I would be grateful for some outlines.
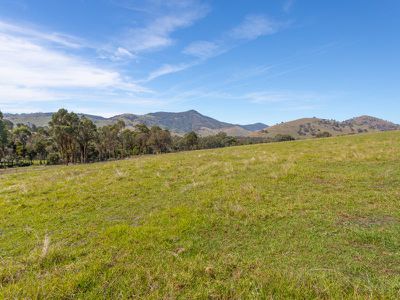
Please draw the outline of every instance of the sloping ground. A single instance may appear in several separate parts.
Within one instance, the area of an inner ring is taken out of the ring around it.
[[[400,131],[323,139],[248,146],[135,158],[130,160],[77,166],[10,170],[0,174],[0,298],[96,299],[111,298],[191,299],[300,298],[357,298],[361,299],[400,298]]]
[[[243,127],[235,126],[231,126],[233,127],[229,127],[218,129],[214,129],[204,128],[206,127],[201,128],[197,131],[200,136],[206,136],[215,135],[219,133],[225,133],[229,136],[238,137],[245,137],[252,136],[252,132],[242,128]]]
[[[315,118],[305,118],[279,124],[267,128],[261,132],[253,135],[269,137],[273,138],[278,134],[287,134],[299,139],[304,139],[316,136],[324,132],[328,132],[331,136],[335,136],[371,132],[383,131],[400,129],[400,126],[393,123],[369,116],[362,116],[342,122],[331,120]]]

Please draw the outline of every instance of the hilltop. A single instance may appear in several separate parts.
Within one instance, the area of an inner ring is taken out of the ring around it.
[[[398,299],[400,276],[400,259],[398,252],[400,245],[400,188],[400,131],[247,146],[140,157],[119,161],[71,166],[37,167],[0,171],[0,299],[48,299],[124,299],[128,298],[149,299],[245,299],[249,298],[332,299]]]
[[[332,136],[344,135],[361,133],[382,131],[395,130],[399,130],[400,126],[391,122],[369,116],[361,116],[341,122],[334,120],[315,118],[304,118],[275,125],[265,129],[259,133],[260,136],[264,136],[272,138],[278,134],[290,135],[297,139],[303,139],[317,136],[320,134],[327,133]]]

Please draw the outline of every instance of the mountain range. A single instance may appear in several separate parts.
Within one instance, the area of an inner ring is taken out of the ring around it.
[[[210,117],[203,115],[193,109],[188,111],[175,113],[171,112],[159,112],[142,115],[130,114],[124,114],[118,115],[108,118],[86,114],[77,114],[86,117],[90,119],[99,127],[113,124],[119,120],[123,120],[127,127],[133,127],[137,124],[144,124],[150,127],[155,125],[167,129],[176,134],[184,134],[193,131],[197,132],[202,135],[211,135],[220,132],[225,132],[230,135],[237,136],[248,136],[253,132],[265,129],[268,125],[261,123],[243,125],[233,124],[219,121]],[[12,114],[5,113],[3,117],[15,124],[21,123],[22,124],[40,126],[47,126],[51,118],[53,113],[34,113]]]
[[[113,124],[119,120],[123,120],[128,128],[140,123],[149,126],[159,126],[172,132],[178,135],[182,135],[191,131],[195,131],[202,136],[217,134],[219,132],[224,132],[231,136],[274,137],[279,134],[287,134],[299,139],[303,139],[316,136],[321,133],[328,133],[333,136],[356,133],[393,130],[400,130],[400,125],[374,117],[368,116],[362,116],[354,118],[341,122],[334,120],[315,118],[305,118],[287,122],[283,122],[270,127],[263,123],[259,123],[243,125],[222,122],[207,116],[201,114],[193,109],[188,111],[175,113],[169,112],[159,112],[142,115],[130,114],[123,114],[107,118],[99,116],[84,114],[80,114],[90,119],[99,127]],[[53,113],[39,113],[7,114],[3,116],[8,120],[15,124],[21,123],[26,125],[47,126]]]

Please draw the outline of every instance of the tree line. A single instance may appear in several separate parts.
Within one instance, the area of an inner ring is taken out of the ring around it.
[[[98,127],[89,119],[84,116],[80,116],[65,109],[61,109],[53,115],[47,127],[28,126],[23,124],[14,124],[4,118],[0,111],[0,161],[15,161],[19,165],[35,161],[40,163],[53,164],[85,163],[99,161],[121,159],[135,155],[154,154],[201,149],[206,149],[248,144],[268,142],[269,140],[262,138],[236,138],[223,133],[205,137],[200,137],[194,131],[182,136],[174,136],[169,131],[158,126],[149,127],[141,123],[129,129],[121,119],[114,124]]]

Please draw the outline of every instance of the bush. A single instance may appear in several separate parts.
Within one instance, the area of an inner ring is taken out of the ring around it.
[[[275,136],[274,139],[275,142],[292,141],[296,139],[290,135],[284,134],[279,134]]]
[[[50,165],[56,165],[60,163],[60,157],[58,153],[50,153],[48,156],[48,162],[46,162]]]
[[[331,137],[332,135],[331,133],[324,131],[326,132],[318,133],[316,136],[316,138],[322,138]]]

